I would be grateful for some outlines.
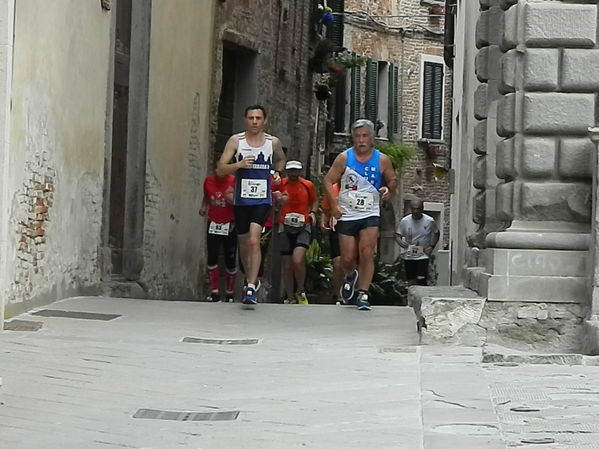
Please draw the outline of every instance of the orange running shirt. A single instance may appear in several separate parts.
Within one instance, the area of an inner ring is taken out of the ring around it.
[[[289,182],[289,178],[282,179],[282,191],[287,193],[289,199],[287,203],[281,207],[279,217],[279,222],[283,224],[285,223],[285,214],[292,213],[303,214],[307,225],[309,222],[309,217],[310,207],[317,197],[315,188],[312,182],[300,177],[296,183]]]

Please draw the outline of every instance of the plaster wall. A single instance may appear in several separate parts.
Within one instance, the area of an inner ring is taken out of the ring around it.
[[[97,286],[100,278],[97,260],[102,220],[102,204],[104,173],[106,98],[110,51],[110,14],[101,8],[100,2],[83,2],[79,0],[65,0],[58,2],[41,2],[34,0],[20,0],[15,8],[14,25],[14,54],[12,75],[9,153],[5,161],[3,185],[8,212],[6,245],[2,248],[7,262],[0,293],[6,299],[6,315],[10,316],[38,305]]]
[[[204,222],[198,214],[200,206],[203,180],[209,168],[209,153],[210,95],[214,63],[212,55],[215,1],[177,0],[175,9],[169,0],[153,1],[152,10],[147,150],[146,159],[146,192],[144,234],[144,264],[141,281],[150,297],[175,299],[196,298],[199,293],[199,276],[204,273]]]

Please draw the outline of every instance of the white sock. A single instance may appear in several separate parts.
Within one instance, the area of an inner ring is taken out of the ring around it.
[[[247,285],[248,288],[251,288],[255,290],[256,288],[257,287],[253,284],[249,283]]]

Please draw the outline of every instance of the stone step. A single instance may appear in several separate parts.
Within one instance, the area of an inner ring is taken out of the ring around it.
[[[488,287],[486,293],[480,292],[480,294],[487,297],[489,301],[508,301],[541,302],[586,303],[588,296],[587,277],[532,276],[512,276],[492,275],[488,281]]]
[[[568,251],[546,250],[511,249],[490,248],[482,251],[482,260],[487,272],[495,275],[538,276],[587,276],[587,269],[588,251]]]

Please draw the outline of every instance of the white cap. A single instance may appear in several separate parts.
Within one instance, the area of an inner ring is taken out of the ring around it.
[[[299,169],[299,170],[303,169],[303,164],[299,161],[295,160],[291,160],[286,162],[285,168],[286,170],[291,169]]]

